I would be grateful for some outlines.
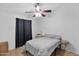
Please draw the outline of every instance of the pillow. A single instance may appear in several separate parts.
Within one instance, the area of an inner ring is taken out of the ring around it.
[[[45,34],[44,37],[46,37],[56,39],[60,39],[61,37],[62,36],[51,34]]]

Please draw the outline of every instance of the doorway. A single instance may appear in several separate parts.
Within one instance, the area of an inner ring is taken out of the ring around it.
[[[15,39],[16,43],[15,42],[16,48],[20,47],[21,46],[25,45],[25,44],[27,41],[32,39],[32,21],[31,20],[27,20],[18,18],[16,18],[16,41]]]

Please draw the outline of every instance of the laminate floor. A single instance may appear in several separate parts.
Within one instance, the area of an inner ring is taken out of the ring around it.
[[[29,51],[25,52],[20,48],[19,48],[9,51],[9,55],[12,56],[33,56],[28,52]],[[56,56],[79,56],[79,55],[68,51],[57,49],[56,52]],[[53,56],[55,55],[55,52],[54,52],[50,55]]]

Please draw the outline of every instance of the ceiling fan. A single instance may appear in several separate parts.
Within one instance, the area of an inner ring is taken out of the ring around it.
[[[41,17],[41,16],[45,17],[47,14],[52,12],[52,10],[45,10],[47,9],[43,10],[40,8],[40,3],[36,3],[34,7],[36,9],[33,11],[25,11],[25,13],[34,13],[33,17]]]

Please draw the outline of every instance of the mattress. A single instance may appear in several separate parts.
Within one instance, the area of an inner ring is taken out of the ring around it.
[[[26,46],[25,44],[26,48],[24,48],[32,54],[32,55],[37,56],[50,56],[53,51],[54,51],[57,46],[58,48],[59,43],[60,45],[60,40],[58,39],[49,38],[45,37],[40,37],[42,38],[37,38],[27,41]]]

